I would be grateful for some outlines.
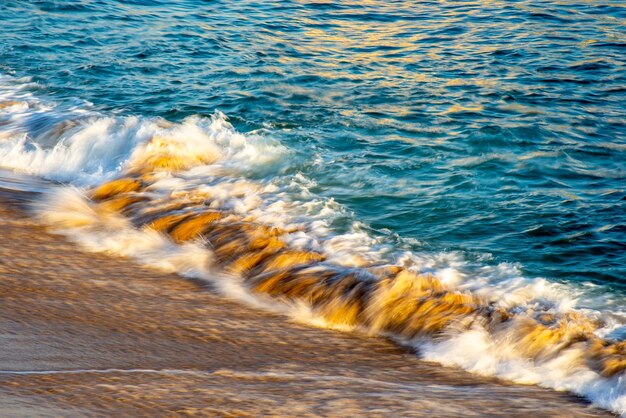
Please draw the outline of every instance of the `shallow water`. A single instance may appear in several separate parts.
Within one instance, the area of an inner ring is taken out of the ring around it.
[[[217,2],[183,1],[174,6],[157,2],[43,1],[26,3],[9,2],[0,7],[3,16],[0,91],[0,166],[84,187],[118,175],[153,134],[193,137],[192,146],[202,147],[205,139],[221,151],[220,164],[162,183],[158,192],[212,187],[229,209],[250,212],[269,222],[306,224],[315,233],[305,239],[348,259],[358,253],[389,262],[409,261],[422,273],[432,273],[447,283],[505,299],[512,291],[511,302],[559,312],[571,308],[598,313],[609,322],[600,333],[621,341],[626,336],[624,314],[626,282],[626,28],[626,9],[620,3],[600,2],[351,2]],[[233,183],[243,179],[258,186],[245,197],[238,196]],[[234,129],[218,113],[210,120],[216,108],[226,114]],[[479,364],[465,366],[484,371]]]

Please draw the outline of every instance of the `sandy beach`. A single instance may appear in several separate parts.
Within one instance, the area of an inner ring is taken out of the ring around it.
[[[4,416],[165,416],[186,415],[209,416],[455,416],[560,416],[565,417],[612,416],[575,396],[533,386],[514,385],[421,361],[413,354],[385,340],[312,328],[227,300],[202,283],[138,267],[130,261],[101,254],[84,253],[74,245],[50,233],[26,215],[24,196],[5,191],[0,199],[0,344],[0,401]]]

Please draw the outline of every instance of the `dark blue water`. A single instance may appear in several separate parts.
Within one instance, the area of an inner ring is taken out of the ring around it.
[[[492,262],[518,262],[526,276],[557,280],[602,283],[619,293],[626,290],[626,8],[623,3],[604,1],[411,2],[405,1],[289,1],[273,2],[231,1],[4,1],[0,5],[0,71],[18,76],[32,76],[56,101],[86,99],[103,112],[181,120],[188,115],[209,115],[219,108],[241,132],[257,131],[276,138],[297,153],[298,165],[288,168],[295,174],[299,171],[316,181],[313,191],[342,204],[378,233],[417,239],[415,250],[464,252],[471,258],[492,254]]]

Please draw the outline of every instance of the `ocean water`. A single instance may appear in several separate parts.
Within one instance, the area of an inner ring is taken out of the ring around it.
[[[52,188],[39,211],[42,218],[90,249],[131,256],[146,264],[209,280],[216,277],[212,252],[198,242],[174,243],[137,220],[182,199],[205,199],[210,210],[228,211],[241,219],[290,231],[283,239],[290,247],[322,254],[326,268],[366,271],[364,282],[382,280],[372,269],[384,265],[403,266],[415,274],[432,276],[448,291],[480,298],[480,303],[529,320],[548,313],[569,324],[572,311],[594,322],[592,334],[609,345],[626,341],[626,7],[619,2],[591,1],[424,2],[342,1],[227,2],[215,1],[67,1],[1,2],[0,15],[0,167],[54,181],[62,186],[44,186],[33,179],[32,189]],[[544,343],[551,355],[529,354],[520,347],[531,344],[518,325],[495,330],[486,326],[443,335],[408,334],[377,326],[371,316],[354,325],[307,304],[258,299],[247,282],[220,278],[224,292],[269,309],[277,309],[320,325],[344,328],[362,326],[419,348],[422,357],[486,374],[573,391],[612,411],[626,414],[626,383],[623,370],[607,374],[572,360],[588,352],[574,343]],[[141,175],[143,183],[135,212],[104,216],[88,199],[89,190],[114,178]],[[16,187],[15,177],[5,176],[4,185]],[[495,352],[506,342],[511,346],[506,355]],[[624,347],[616,359],[624,362]],[[169,165],[155,162],[165,156]]]

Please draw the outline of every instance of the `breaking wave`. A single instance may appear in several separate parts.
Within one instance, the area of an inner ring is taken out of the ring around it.
[[[398,240],[376,234],[335,201],[313,194],[314,180],[292,169],[292,151],[268,135],[238,133],[218,111],[211,118],[191,117],[177,124],[156,118],[104,116],[85,103],[55,103],[34,94],[31,80],[7,78],[0,80],[0,166],[65,183],[49,189],[33,208],[42,221],[92,251],[101,251],[132,258],[145,265],[209,281],[227,295],[317,326],[388,336],[413,348],[425,359],[527,384],[537,384],[582,395],[598,405],[626,415],[626,343],[619,337],[626,325],[622,300],[599,289],[523,277],[516,265],[470,261],[458,252],[418,253]],[[348,220],[349,226],[340,231],[335,226],[337,219]]]

